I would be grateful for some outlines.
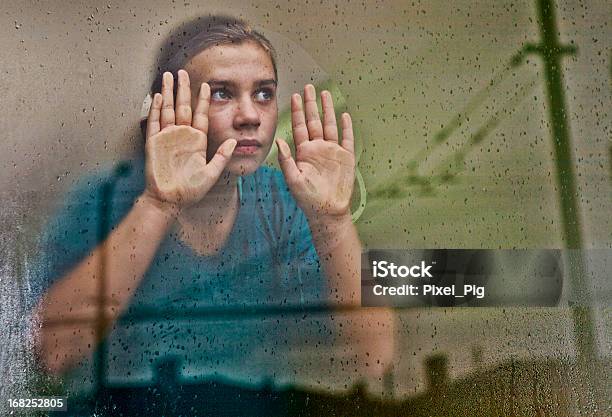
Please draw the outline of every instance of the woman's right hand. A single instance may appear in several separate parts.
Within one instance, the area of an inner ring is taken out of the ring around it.
[[[201,86],[196,106],[192,114],[190,83],[188,73],[183,70],[178,70],[178,85],[175,104],[173,98],[173,76],[170,72],[163,73],[162,92],[154,95],[148,118],[145,151],[146,160],[145,164],[146,184],[144,197],[151,199],[160,206],[175,211],[200,201],[218,180],[230,159],[237,142],[233,139],[226,140],[220,147],[212,159],[208,163],[206,158],[208,123],[208,111],[210,103],[210,86],[204,82]]]

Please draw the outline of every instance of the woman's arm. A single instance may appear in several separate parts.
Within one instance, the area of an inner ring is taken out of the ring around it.
[[[94,349],[99,340],[95,340],[98,315],[100,280],[104,278],[106,292],[103,296],[105,306],[104,319],[106,330],[115,321],[120,313],[124,311],[150,264],[174,217],[173,213],[159,205],[156,201],[143,194],[135,203],[131,210],[115,230],[85,258],[48,290],[38,304],[37,309],[42,325],[38,341],[38,352],[45,367],[54,374],[60,373]],[[104,277],[100,275],[104,270]]]
[[[361,281],[361,246],[356,229],[349,213],[341,218],[309,220],[313,241],[327,277],[331,301],[346,306],[360,307]],[[353,312],[336,316],[336,322],[343,324],[343,340],[347,349],[357,360],[359,367],[368,377],[379,378],[392,366],[394,351],[394,320],[390,309],[369,307],[359,309]]]
[[[210,161],[206,161],[206,154],[210,89],[207,84],[202,84],[195,111],[191,112],[191,96],[188,74],[180,69],[176,101],[175,111],[172,74],[164,73],[162,94],[155,94],[148,119],[145,152],[146,189],[127,215],[113,232],[73,269],[51,286],[36,307],[42,321],[42,329],[38,341],[40,358],[51,372],[60,373],[76,361],[91,352],[104,334],[127,306],[148,268],[169,228],[182,208],[201,200],[217,181],[231,157],[236,141],[231,139],[224,142]],[[96,330],[97,311],[101,299],[105,303],[104,331]],[[105,293],[99,294],[102,270],[104,275]],[[83,325],[83,319],[92,324]]]
[[[321,94],[323,121],[319,117],[314,86],[308,84],[304,89],[304,104],[299,94],[293,94],[291,102],[293,135],[296,147],[296,157],[294,161],[287,143],[280,139],[276,140],[279,151],[279,163],[291,192],[307,217],[316,250],[328,280],[331,300],[345,306],[360,307],[361,244],[350,214],[350,200],[352,193],[355,169],[354,142],[351,118],[346,113],[341,116],[342,139],[340,144],[331,94],[325,90]],[[360,363],[365,366],[371,376],[380,377],[391,364],[394,346],[393,331],[393,317],[390,310],[382,308],[366,308],[350,314],[346,319],[345,342],[353,347]]]

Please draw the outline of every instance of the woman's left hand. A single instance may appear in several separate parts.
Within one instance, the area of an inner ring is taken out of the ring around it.
[[[292,157],[290,148],[284,140],[276,139],[279,150],[279,163],[291,192],[310,222],[323,223],[343,221],[350,217],[350,201],[353,188],[355,167],[354,142],[351,118],[347,112],[342,115],[342,141],[339,145],[338,131],[331,94],[327,90],[321,93],[323,120],[320,119],[316,101],[316,92],[314,86],[309,84],[304,87],[304,107],[300,94],[294,94],[291,99],[292,123],[293,136],[296,148],[296,158]]]

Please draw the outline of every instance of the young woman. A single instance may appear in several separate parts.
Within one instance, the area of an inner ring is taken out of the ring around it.
[[[278,115],[275,53],[267,39],[238,19],[217,16],[199,21],[197,33],[161,66],[165,70],[154,84],[162,90],[153,96],[146,126],[145,159],[141,165],[136,161],[129,177],[116,181],[112,201],[101,201],[100,187],[109,181],[105,175],[89,178],[69,197],[69,202],[50,228],[38,311],[43,325],[39,337],[40,356],[47,369],[58,374],[82,368],[102,338],[106,340],[107,377],[150,380],[152,364],[165,357],[175,357],[182,365],[181,377],[217,374],[251,381],[260,366],[267,375],[277,371],[275,361],[284,362],[282,344],[322,343],[323,338],[343,346],[351,360],[371,374],[380,375],[391,359],[390,316],[378,310],[361,314],[360,320],[337,318],[340,328],[330,321],[260,314],[258,308],[303,306],[309,303],[359,306],[361,246],[349,212],[354,176],[354,140],[350,115],[342,114],[339,133],[330,92],[321,91],[322,117],[317,110],[315,87],[306,84],[303,93],[290,97],[295,158],[284,139],[276,139],[282,172],[261,166],[273,144]],[[256,313],[238,320],[217,314],[239,307]],[[104,221],[97,208],[105,204],[110,213]],[[108,233],[99,235],[99,223],[109,221]]]

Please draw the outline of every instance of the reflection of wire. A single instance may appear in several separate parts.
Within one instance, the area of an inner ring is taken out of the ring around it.
[[[505,79],[515,67],[520,53],[511,58],[503,68],[495,74],[487,86],[476,94],[457,115],[453,117],[447,125],[434,135],[434,142],[432,146],[428,146],[419,151],[408,163],[406,167],[399,170],[392,175],[390,179],[370,190],[371,197],[375,199],[388,198],[398,198],[404,196],[404,188],[411,185],[418,186],[424,194],[432,193],[435,186],[451,181],[459,171],[458,167],[464,163],[465,157],[472,148],[479,144],[498,126],[502,119],[499,114],[504,112],[504,118],[513,113],[520,101],[526,97],[536,84],[538,77],[534,77],[525,85],[509,100],[482,126],[476,131],[464,145],[441,163],[436,166],[432,175],[427,176],[419,174],[420,168],[433,152],[438,147],[447,141],[453,132],[463,124],[469,117],[486,99],[490,94],[491,90]],[[448,166],[452,169],[443,169]]]
[[[495,111],[494,115],[472,135],[468,141],[458,150],[444,161],[437,166],[436,170],[441,171],[445,165],[451,167],[464,163],[465,157],[471,149],[482,142],[499,124],[502,119],[499,116],[500,113],[504,113],[506,118],[516,110],[518,105],[529,93],[536,85],[538,76],[534,76],[529,83],[525,83],[517,93],[503,105],[501,109]],[[447,171],[438,175],[433,176],[437,179],[448,179],[456,175],[460,171],[456,168],[455,172],[451,172]]]
[[[226,307],[178,308],[174,309],[144,308],[133,309],[128,313],[118,319],[117,323],[129,325],[145,321],[193,319],[207,321],[232,318],[241,319],[250,319],[263,316],[272,315],[282,316],[287,315],[301,315],[304,319],[308,315],[351,312],[360,312],[362,307],[351,304],[332,304],[318,303],[320,304],[296,305],[268,305],[244,306]],[[45,321],[44,326],[48,328],[77,325],[93,325],[97,319],[90,317],[77,317],[68,319],[56,319]]]
[[[105,242],[101,244],[99,269],[100,277],[98,284],[97,315],[95,329],[95,338],[101,342],[96,352],[94,367],[96,374],[96,381],[98,390],[102,389],[106,380],[106,374],[105,359],[107,352],[107,346],[104,336],[108,326],[106,314],[107,272],[107,245],[105,241],[110,232],[111,220],[112,204],[117,182],[121,179],[127,177],[133,168],[129,162],[121,162],[115,168],[110,178],[105,182],[100,190],[100,200],[98,208],[99,214],[99,220],[97,232],[97,237],[99,242]]]
[[[503,68],[496,73],[486,87],[480,90],[443,128],[434,135],[434,143],[431,147],[427,146],[416,153],[412,160],[408,165],[408,169],[416,169],[420,161],[426,160],[433,150],[446,141],[456,129],[460,127],[463,123],[474,110],[479,107],[481,103],[485,101],[491,90],[505,80],[513,68],[512,59]]]

